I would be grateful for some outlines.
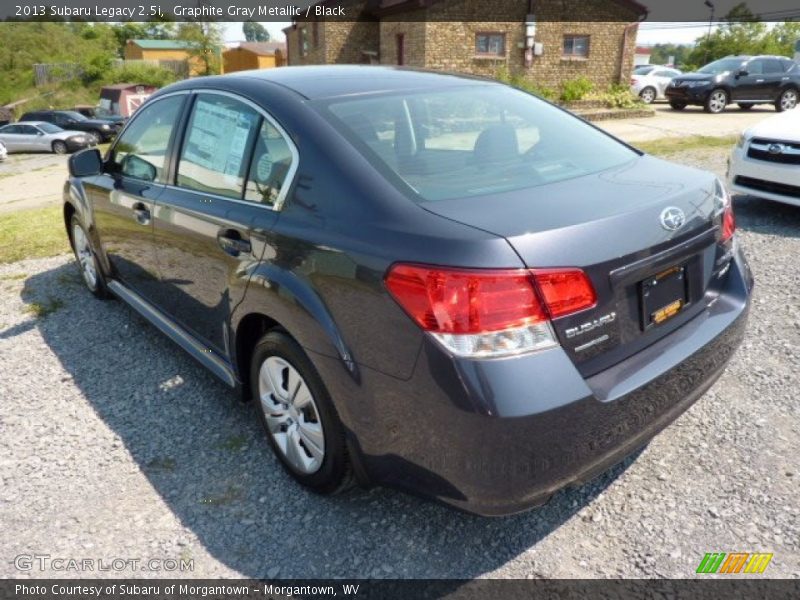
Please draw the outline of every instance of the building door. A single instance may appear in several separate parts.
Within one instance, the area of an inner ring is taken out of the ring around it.
[[[404,54],[405,46],[404,42],[405,34],[401,33],[396,34],[396,47],[397,65],[401,65],[401,66],[405,64],[405,58]]]

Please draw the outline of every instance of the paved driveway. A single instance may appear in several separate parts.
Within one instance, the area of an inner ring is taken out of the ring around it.
[[[720,114],[714,115],[705,113],[702,107],[688,107],[682,111],[675,111],[665,104],[655,105],[656,117],[600,121],[597,125],[627,142],[638,142],[667,137],[680,137],[692,135],[717,136],[737,135],[750,126],[775,114],[775,109],[768,105],[758,106],[746,112],[733,107]]]

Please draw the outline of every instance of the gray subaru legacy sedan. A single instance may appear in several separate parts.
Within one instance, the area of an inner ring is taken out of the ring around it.
[[[386,67],[326,66],[271,69],[187,80],[161,89],[136,112],[103,157],[95,148],[73,155],[64,195],[64,221],[86,285],[97,297],[119,297],[251,403],[278,460],[299,483],[319,493],[335,493],[356,483],[394,486],[482,515],[504,515],[540,505],[563,486],[588,480],[637,450],[697,400],[717,379],[743,337],[753,280],[738,243],[730,197],[715,175],[650,157],[539,98],[490,80]]]

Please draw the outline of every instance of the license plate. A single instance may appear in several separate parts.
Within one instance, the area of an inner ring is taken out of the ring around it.
[[[686,304],[687,300],[686,271],[686,265],[678,265],[665,270],[640,282],[643,328],[661,324],[678,314]]]

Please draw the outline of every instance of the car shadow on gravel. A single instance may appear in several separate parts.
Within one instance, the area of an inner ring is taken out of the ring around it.
[[[800,237],[800,207],[794,206],[750,196],[739,195],[733,197],[733,202],[737,228],[762,234],[777,235],[784,237]]]
[[[283,472],[270,450],[250,406],[242,403],[227,388],[120,301],[98,301],[85,290],[73,262],[27,278],[21,296],[27,304],[56,295],[64,305],[35,323],[43,338],[100,419],[118,435],[136,466],[184,527],[189,529],[213,558],[246,577],[360,577],[470,578],[489,573],[531,548],[569,519],[599,520],[602,516],[593,509],[577,514],[632,464],[634,456],[587,484],[557,493],[548,505],[517,516],[493,519],[472,516],[389,489],[355,490],[336,497],[319,497],[300,488]],[[537,555],[520,576],[538,576],[540,569],[557,567],[558,558]],[[176,526],[173,543],[182,548],[180,558],[193,558],[197,546]],[[148,525],[136,522],[136,515],[119,515],[138,530]],[[87,444],[91,444],[91,423],[87,423]],[[85,503],[92,504],[91,490]]]

